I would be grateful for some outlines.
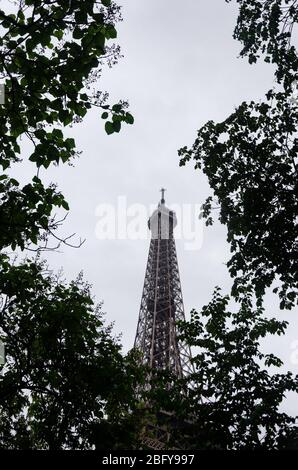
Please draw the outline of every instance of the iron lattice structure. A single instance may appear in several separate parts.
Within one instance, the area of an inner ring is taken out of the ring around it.
[[[177,222],[175,213],[165,206],[164,191],[162,189],[162,199],[157,208],[148,221],[152,236],[151,240],[138,322],[134,347],[142,352],[143,362],[150,367],[163,370],[167,369],[180,378],[192,372],[190,348],[177,338],[176,321],[185,320],[183,301],[181,287],[174,236],[173,232]]]

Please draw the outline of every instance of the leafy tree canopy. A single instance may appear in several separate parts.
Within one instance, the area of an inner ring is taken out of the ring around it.
[[[294,26],[297,22],[297,1],[280,1],[239,0],[239,15],[234,37],[244,43],[241,55],[248,56],[251,63],[256,62],[262,53],[276,68],[276,79],[280,82],[279,89],[269,90],[263,102],[244,102],[228,117],[221,124],[210,121],[198,130],[197,137],[192,148],[183,147],[179,152],[181,166],[191,159],[195,160],[195,168],[204,170],[215,197],[208,197],[203,212],[209,225],[213,222],[211,215],[213,198],[220,204],[219,220],[227,227],[232,256],[228,263],[230,273],[235,279],[232,292],[236,298],[240,298],[247,286],[254,290],[260,302],[266,290],[276,280],[280,281],[274,291],[279,294],[281,308],[292,308],[296,302],[298,291],[298,236],[297,219],[298,215],[297,158],[298,141],[297,136],[298,102],[296,98],[298,71],[297,50],[291,43],[291,36]]]
[[[204,307],[200,313],[193,309],[190,322],[180,323],[180,337],[194,349],[193,361],[196,371],[188,377],[178,381],[174,378],[168,379],[168,386],[163,385],[162,389],[156,387],[154,395],[156,405],[162,403],[162,408],[169,413],[169,428],[171,432],[170,448],[197,449],[226,449],[230,450],[259,449],[280,449],[294,432],[296,419],[281,411],[280,406],[287,392],[291,391],[298,394],[298,377],[289,372],[281,374],[273,371],[282,366],[282,361],[273,354],[265,354],[261,352],[260,342],[266,335],[283,335],[288,322],[265,318],[263,308],[253,306],[249,295],[245,295],[238,311],[229,309],[229,296],[223,296],[217,287],[210,303]]]
[[[119,132],[122,122],[133,123],[133,118],[127,110],[127,103],[123,101],[113,105],[107,103],[108,93],[96,89],[104,64],[113,65],[119,58],[119,47],[108,43],[118,35],[114,25],[121,19],[119,6],[109,0],[98,1],[92,0],[83,1],[23,0],[15,4],[11,11],[0,10],[0,78],[5,87],[5,103],[0,106],[0,128],[2,137],[0,144],[0,165],[4,170],[9,170],[12,164],[21,161],[21,138],[27,138],[31,146],[30,160],[36,165],[37,173],[31,182],[23,187],[7,174],[1,175],[0,198],[0,249],[7,246],[25,248],[31,243],[37,244],[40,234],[50,231],[57,228],[52,219],[52,210],[56,207],[62,207],[67,210],[68,206],[63,196],[54,185],[45,187],[41,180],[40,170],[51,165],[70,162],[77,154],[74,138],[65,137],[62,129],[81,120],[92,106],[98,107],[103,111],[102,118],[109,119],[105,125],[107,133]]]
[[[1,374],[0,387],[0,447],[8,449],[35,448],[42,449],[85,448],[125,448],[128,444],[133,447],[136,437],[137,414],[133,412],[137,405],[135,386],[142,383],[142,370],[137,366],[136,357],[132,354],[123,357],[118,341],[113,338],[110,325],[105,327],[100,305],[96,306],[91,298],[89,285],[84,283],[81,274],[76,281],[67,284],[57,276],[50,273],[44,263],[27,260],[23,265],[14,267],[7,263],[0,272],[1,303],[0,308],[0,338],[5,343],[6,362]]]

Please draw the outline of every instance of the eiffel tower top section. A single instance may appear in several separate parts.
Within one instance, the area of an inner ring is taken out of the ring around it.
[[[163,187],[161,190],[162,196],[157,208],[150,217],[148,221],[148,226],[151,231],[151,235],[152,239],[166,239],[173,238],[173,231],[177,224],[177,220],[175,212],[168,209],[165,204],[165,200],[164,193],[166,191]]]
[[[161,189],[162,196],[157,208],[149,219],[148,224],[152,235],[150,245],[140,310],[135,341],[135,348],[142,352],[143,363],[154,369],[169,370],[179,377],[186,375],[192,371],[190,348],[177,338],[176,322],[185,320],[184,310],[173,230],[177,223],[176,214],[165,206],[164,189]]]

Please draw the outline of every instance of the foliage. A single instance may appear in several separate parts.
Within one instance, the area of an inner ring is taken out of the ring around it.
[[[295,24],[298,20],[298,4],[297,0],[272,0],[268,1],[258,0],[236,0],[239,5],[239,13],[236,27],[234,31],[234,38],[238,40],[243,44],[243,48],[240,54],[248,57],[249,63],[255,63],[263,54],[265,62],[276,64],[276,77],[278,81],[285,81],[285,85],[290,85],[297,76],[298,61],[296,48],[291,42],[292,35]],[[233,0],[225,0],[229,3]]]
[[[185,147],[179,150],[181,166],[191,159],[195,160],[195,168],[202,169],[206,175],[220,208],[219,220],[227,226],[229,243],[233,254],[228,263],[230,273],[235,279],[232,292],[235,297],[240,298],[247,286],[254,290],[260,302],[266,290],[276,279],[280,282],[274,290],[280,297],[280,307],[289,309],[295,306],[298,292],[298,236],[297,219],[298,215],[297,186],[297,135],[298,101],[295,97],[298,74],[297,50],[291,44],[291,35],[294,25],[297,21],[297,1],[280,1],[238,0],[240,10],[234,36],[243,43],[242,56],[248,56],[251,63],[256,62],[261,53],[265,54],[265,60],[273,63],[276,68],[276,78],[281,84],[281,90],[269,90],[263,103],[244,102],[226,119],[220,123],[208,122],[199,130],[193,147],[189,150]],[[207,224],[212,224],[213,220],[211,216],[213,197],[209,197],[203,207],[203,214],[207,219]]]
[[[107,133],[120,132],[121,122],[134,123],[131,114],[126,111],[127,103],[122,101],[114,105],[107,104],[108,94],[96,89],[104,64],[112,65],[117,62],[120,52],[117,46],[108,43],[118,35],[114,25],[121,19],[120,8],[109,0],[100,1],[90,0],[83,1],[22,0],[6,11],[0,10],[0,77],[5,85],[5,103],[0,106],[0,126],[2,138],[0,144],[0,164],[4,170],[10,170],[13,164],[21,161],[21,138],[27,138],[31,146],[29,159],[37,167],[37,174],[31,183],[21,188],[17,181],[6,174],[1,177],[0,196],[0,205],[1,235],[4,234],[0,247],[11,246],[13,250],[17,245],[22,249],[30,244],[39,244],[41,233],[46,233],[49,227],[53,228],[52,211],[55,207],[62,207],[67,210],[68,206],[63,197],[53,185],[47,188],[43,185],[40,175],[41,169],[54,165],[70,162],[78,153],[73,138],[64,136],[62,129],[76,122],[80,122],[92,105],[104,110],[102,117],[110,120],[105,123]]]
[[[172,387],[167,407],[173,409],[180,424],[172,433],[172,447],[181,445],[188,449],[232,449],[236,450],[253,449],[277,449],[291,434],[295,419],[279,409],[287,391],[298,392],[298,377],[289,372],[284,374],[273,373],[270,367],[279,368],[283,362],[273,354],[262,354],[259,342],[267,335],[283,335],[288,322],[264,318],[263,308],[259,307],[254,309],[249,296],[244,297],[238,311],[233,312],[228,308],[229,296],[222,296],[217,287],[210,303],[199,313],[193,310],[190,322],[180,323],[181,337],[196,350],[193,358],[195,372]]]
[[[40,449],[85,448],[125,448],[128,440],[133,447],[136,422],[133,411],[136,407],[136,384],[142,382],[142,371],[137,366],[136,357],[131,354],[122,357],[119,344],[112,336],[110,326],[105,326],[100,306],[95,306],[90,295],[90,286],[83,282],[82,275],[68,285],[62,280],[48,272],[45,264],[28,260],[23,265],[12,267],[7,262],[0,274],[1,307],[0,314],[0,336],[5,345],[6,361],[0,382],[0,446],[7,449],[36,448]]]

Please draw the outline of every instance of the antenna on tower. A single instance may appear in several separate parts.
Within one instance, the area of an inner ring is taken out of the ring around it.
[[[160,190],[162,194],[161,201],[162,205],[163,204],[165,203],[165,199],[164,194],[166,190],[165,188],[161,188],[161,190]]]

